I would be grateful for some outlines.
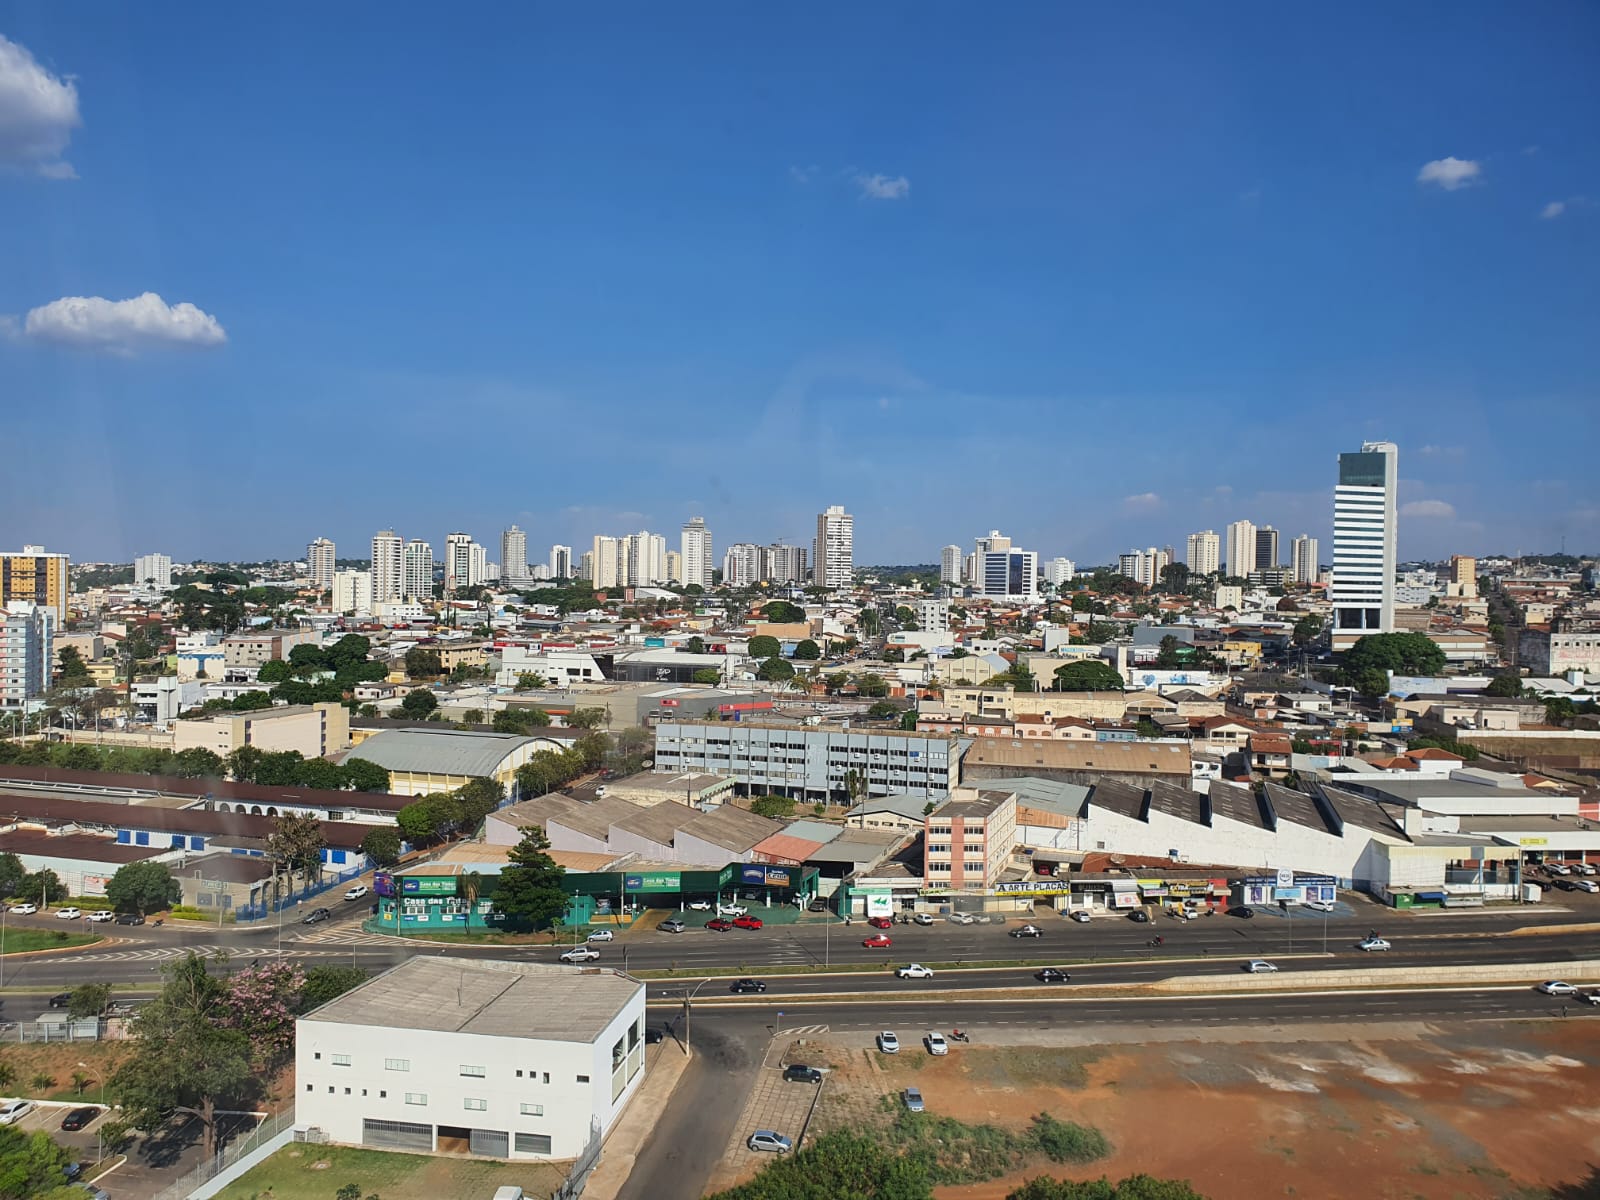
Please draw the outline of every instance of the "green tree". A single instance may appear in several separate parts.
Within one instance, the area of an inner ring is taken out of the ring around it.
[[[1518,675],[1506,673],[1498,675],[1484,688],[1485,695],[1504,698],[1515,698],[1521,696],[1523,689],[1522,683]]]
[[[777,639],[768,635],[760,635],[750,639],[747,648],[748,655],[753,658],[766,659],[781,655],[781,646]]]
[[[1108,663],[1097,659],[1083,659],[1055,669],[1053,691],[1124,691],[1124,680],[1120,673]]]
[[[885,1138],[834,1130],[791,1155],[778,1156],[749,1181],[713,1195],[709,1200],[930,1200],[933,1194],[928,1172],[919,1159],[901,1155],[885,1144]]]
[[[44,1131],[26,1132],[13,1125],[0,1126],[0,1196],[7,1199],[38,1196],[68,1188],[64,1169],[71,1155]],[[81,1187],[75,1190],[80,1200],[85,1194]]]
[[[869,672],[856,678],[857,694],[867,698],[881,698],[887,696],[889,689],[888,681],[878,674]]]
[[[161,1126],[176,1112],[193,1117],[205,1132],[209,1152],[221,1151],[224,1125],[219,1119],[219,1111],[251,1108],[265,1089],[253,1063],[250,1038],[240,1029],[226,1027],[220,1022],[226,982],[210,973],[206,960],[191,952],[167,965],[161,995],[142,1007],[133,1023],[129,1051],[109,1083],[136,1127],[149,1131]]]
[[[286,682],[293,677],[290,664],[280,659],[272,659],[265,663],[259,668],[257,678],[258,682],[276,684]]]
[[[416,688],[407,692],[400,705],[400,711],[407,717],[414,720],[425,718],[438,708],[438,699],[434,692],[427,688]]]
[[[104,1011],[110,1001],[111,993],[110,985],[102,983],[87,983],[74,987],[69,996],[68,1015],[71,1020],[81,1020],[97,1016]]]
[[[0,898],[14,897],[19,895],[22,884],[27,875],[26,869],[15,853],[0,853]]]
[[[1189,583],[1190,571],[1186,564],[1174,562],[1166,565],[1161,569],[1158,590],[1172,594],[1181,594],[1185,592]]]
[[[295,782],[296,786],[321,790],[343,790],[348,780],[348,775],[343,766],[322,758],[304,759]]]
[[[919,715],[917,709],[910,709],[901,714],[899,722],[899,727],[902,731],[911,732],[916,731]]]
[[[698,635],[693,635],[687,641],[684,646],[684,650],[688,653],[697,655],[704,654],[706,651],[704,639]]]
[[[804,609],[788,601],[772,600],[764,606],[762,616],[766,622],[774,624],[792,624],[806,621]]]
[[[1443,650],[1423,633],[1380,633],[1363,636],[1344,656],[1343,667],[1346,673],[1353,677],[1366,670],[1391,671],[1397,675],[1432,676],[1443,670],[1446,660]]]
[[[1293,627],[1292,638],[1294,645],[1303,646],[1312,642],[1321,634],[1324,624],[1322,616],[1315,614],[1306,614],[1298,619]]]
[[[1173,635],[1164,635],[1160,641],[1155,666],[1161,670],[1175,670],[1181,665],[1180,650],[1181,642]]]
[[[766,681],[781,682],[794,678],[795,668],[787,661],[780,657],[770,657],[761,664],[757,671],[757,678]]]
[[[361,758],[348,757],[343,765],[345,776],[346,786],[356,791],[374,793],[387,793],[391,786],[389,772],[377,764]]]
[[[326,842],[319,819],[311,814],[283,813],[273,818],[274,826],[267,839],[267,853],[277,867],[283,870],[291,881],[297,873],[308,881],[320,873],[322,855]]]
[[[606,707],[595,706],[593,707],[576,707],[564,718],[566,726],[594,730],[607,723],[610,711]]]
[[[1056,1180],[1044,1177],[1034,1179],[1007,1194],[1006,1200],[1207,1200],[1204,1196],[1192,1188],[1187,1181],[1164,1179],[1141,1174],[1128,1177],[1114,1184],[1105,1178],[1083,1181]]]
[[[276,787],[297,787],[301,777],[305,761],[300,751],[291,751],[266,752],[255,768],[254,782],[263,786]]]
[[[806,639],[799,642],[795,649],[793,657],[798,660],[815,661],[821,659],[821,650],[813,639]]]
[[[106,884],[106,898],[117,911],[142,914],[163,910],[178,902],[182,893],[181,884],[172,876],[166,864],[152,861],[126,863],[120,867]]]
[[[437,650],[417,646],[408,650],[404,657],[404,667],[407,677],[414,679],[435,677],[443,673],[441,657]]]
[[[251,744],[239,747],[226,756],[224,761],[229,775],[235,782],[255,783],[255,773],[266,753]]]
[[[62,647],[57,656],[56,686],[64,688],[79,688],[92,686],[92,678],[77,648],[71,645]]]
[[[549,684],[543,675],[532,672],[523,672],[518,675],[514,690],[518,692],[543,689]]]
[[[501,873],[492,899],[494,909],[516,928],[545,928],[566,912],[568,897],[561,879],[565,873],[546,853],[550,845],[542,827],[531,826],[526,829],[520,843],[509,852],[509,864]]]
[[[718,685],[721,680],[721,671],[715,668],[703,668],[695,671],[692,676],[692,682],[699,684]]]
[[[400,831],[397,827],[383,826],[375,826],[364,835],[360,846],[361,852],[371,860],[377,867],[386,868],[396,865],[400,859],[401,849]]]
[[[26,876],[21,883],[19,893],[24,898],[43,905],[48,905],[66,899],[69,894],[67,888],[54,871],[47,868]]]
[[[901,707],[892,701],[880,700],[871,705],[867,711],[868,718],[877,719],[897,718],[901,713]]]
[[[201,747],[193,747],[176,753],[172,758],[168,773],[183,778],[206,778],[221,779],[225,769],[224,760],[211,750]]]
[[[529,729],[547,727],[553,724],[550,715],[545,710],[525,705],[515,705],[496,711],[490,727],[497,732],[526,733]]]
[[[777,795],[766,795],[754,799],[750,805],[750,811],[760,816],[776,819],[788,818],[794,814],[796,802],[789,798]]]
[[[305,980],[296,1005],[296,1012],[305,1013],[334,999],[366,981],[367,973],[358,967],[334,964],[325,964],[312,967],[305,972]]]

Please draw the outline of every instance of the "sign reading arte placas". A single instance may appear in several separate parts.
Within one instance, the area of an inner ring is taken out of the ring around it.
[[[647,872],[625,875],[624,888],[629,891],[653,891],[657,890],[676,891],[681,889],[681,872]]]
[[[997,894],[1028,895],[1048,895],[1069,894],[1071,890],[1071,882],[1060,880],[1038,880],[1036,881],[1004,882],[996,884],[994,889]]]

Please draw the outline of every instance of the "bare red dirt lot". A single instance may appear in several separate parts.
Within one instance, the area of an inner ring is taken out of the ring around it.
[[[1113,1143],[1111,1156],[1087,1166],[1062,1166],[1037,1157],[1001,1180],[939,1187],[939,1200],[999,1200],[1021,1180],[1040,1174],[1069,1178],[1121,1177],[1139,1172],[1186,1179],[1215,1200],[1245,1195],[1416,1200],[1534,1200],[1553,1188],[1589,1179],[1600,1154],[1600,1022],[1478,1023],[1356,1040],[1250,1041],[1243,1030],[1228,1030],[1228,1038],[1139,1045],[960,1047],[936,1060],[910,1046],[894,1057],[835,1039],[807,1048],[806,1059],[832,1067],[812,1129],[887,1127],[902,1088],[919,1087],[930,1113],[1020,1130],[1039,1112],[1100,1129]]]

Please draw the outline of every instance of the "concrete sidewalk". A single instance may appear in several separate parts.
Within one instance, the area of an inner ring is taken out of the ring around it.
[[[585,1200],[614,1200],[631,1175],[639,1152],[654,1130],[690,1060],[677,1042],[669,1038],[657,1044],[655,1057],[649,1061],[646,1081],[634,1095],[604,1144],[599,1164],[589,1178],[584,1190]]]

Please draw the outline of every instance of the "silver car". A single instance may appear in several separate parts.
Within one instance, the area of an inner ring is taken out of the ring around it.
[[[769,1130],[755,1130],[747,1140],[747,1148],[753,1151],[769,1151],[779,1153],[789,1152],[793,1149],[791,1139],[775,1131]]]
[[[920,1113],[924,1111],[924,1103],[922,1095],[919,1089],[914,1087],[908,1087],[903,1094],[903,1099],[906,1109],[912,1112]]]

